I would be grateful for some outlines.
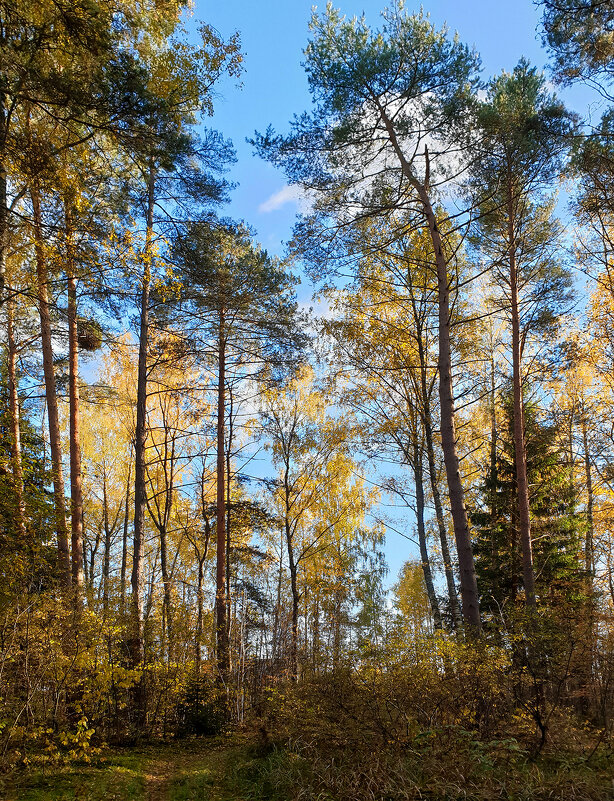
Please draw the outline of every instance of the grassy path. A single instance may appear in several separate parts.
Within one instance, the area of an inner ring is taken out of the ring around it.
[[[168,746],[109,752],[104,760],[95,766],[80,766],[27,775],[7,777],[0,784],[0,800],[5,801],[244,801],[229,786],[228,776],[234,766],[247,758],[248,740],[202,740]]]

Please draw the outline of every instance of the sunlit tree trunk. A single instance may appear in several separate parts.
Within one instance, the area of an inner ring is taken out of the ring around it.
[[[120,608],[121,614],[125,614],[126,604],[127,570],[128,556],[128,535],[129,513],[132,460],[132,451],[128,463],[128,473],[126,487],[124,514],[122,537],[122,551],[120,569]]]
[[[77,285],[75,273],[75,259],[72,220],[69,209],[65,206],[66,264],[68,291],[68,331],[69,353],[69,435],[71,498],[71,537],[72,581],[77,598],[84,581],[83,568],[83,504],[80,435],[80,424],[78,344],[77,295]]]
[[[205,533],[205,539],[204,548],[202,554],[197,553],[198,570],[197,581],[197,621],[195,633],[195,652],[197,672],[199,672],[201,658],[204,610],[204,567],[207,558],[211,532],[211,526],[208,518],[204,515]]]
[[[586,410],[583,403],[581,411],[581,421],[583,441],[585,475],[587,496],[586,512],[587,520],[587,526],[584,551],[585,559],[585,569],[591,585],[595,572],[594,543],[594,497],[592,477],[590,449],[588,439]]]
[[[226,585],[225,589],[226,597],[226,624],[227,632],[226,637],[227,643],[231,644],[231,632],[232,618],[231,611],[232,605],[231,582],[231,454],[233,438],[233,398],[232,387],[228,386],[228,421],[225,458],[226,463],[225,478],[225,485],[226,499],[225,503],[226,561],[225,569],[226,573]],[[231,654],[229,648],[228,661],[229,671],[231,668]]]
[[[515,216],[511,182],[509,178],[508,193],[508,224],[510,307],[512,331],[513,406],[514,412],[513,426],[519,533],[522,551],[523,582],[525,591],[525,601],[528,608],[534,609],[536,605],[531,533],[525,435],[523,385],[521,369],[522,351],[518,289],[518,279],[516,255]]]
[[[149,300],[153,254],[153,222],[156,174],[152,158],[149,166],[145,248],[143,256],[143,269],[140,312],[140,325],[137,388],[137,402],[134,450],[135,458],[134,516],[133,533],[133,551],[131,585],[131,624],[130,647],[132,663],[135,667],[142,662],[144,657],[143,642],[143,627],[142,570],[146,501],[146,468],[145,453],[147,434],[147,388],[148,368],[147,363],[149,332]]]
[[[6,95],[0,84],[0,304],[2,303],[5,286],[7,260],[9,216],[7,192],[7,166],[6,162],[7,156],[6,150],[7,140],[7,122]]]
[[[420,367],[421,414],[424,433],[431,490],[434,504],[442,557],[453,625],[455,629],[459,630],[462,624],[462,620],[448,541],[448,536],[438,479],[433,438],[433,427],[431,409],[431,395],[427,374],[428,368],[423,335],[422,323],[412,295],[412,303],[414,311],[414,320],[417,329],[416,334]]]
[[[40,190],[36,180],[31,187],[31,198],[33,212],[38,301],[41,332],[41,340],[49,434],[54,492],[55,522],[57,531],[58,563],[60,580],[65,587],[71,586],[71,569],[62,464],[61,442],[55,377],[54,370],[48,287],[49,282],[42,225]]]
[[[224,330],[224,311],[220,309],[219,324],[218,358],[217,419],[216,524],[216,636],[217,660],[220,677],[226,680],[229,670],[229,654],[226,599],[226,555],[225,494],[226,490],[225,479],[225,370],[226,346]]]
[[[418,435],[416,431],[413,444],[413,464],[416,500],[416,515],[421,563],[427,593],[433,617],[434,629],[442,630],[442,622],[440,609],[434,587],[430,561],[427,546],[424,513],[425,508],[422,459],[423,457],[421,443],[418,442]]]
[[[13,289],[9,287],[9,295],[6,301],[7,329],[7,368],[8,378],[11,462],[13,477],[13,485],[16,497],[17,529],[23,542],[26,543],[26,514],[24,500],[24,486],[21,441],[20,420],[20,408],[18,392],[17,369],[17,352],[14,328],[15,298]]]
[[[459,567],[463,618],[470,634],[481,633],[481,624],[476,574],[468,520],[460,471],[456,440],[450,332],[451,317],[450,304],[450,280],[448,274],[448,265],[436,216],[432,206],[428,185],[430,170],[429,156],[425,147],[426,176],[423,182],[417,179],[401,148],[393,123],[382,106],[378,104],[379,111],[390,141],[398,159],[404,176],[417,194],[432,242],[436,268],[438,291],[438,361],[441,439],[451,512],[454,528]]]
[[[481,629],[477,584],[474,561],[456,443],[455,417],[450,337],[450,322],[449,277],[438,226],[427,192],[422,188],[421,197],[433,244],[437,269],[439,325],[439,352],[438,356],[441,439],[459,566],[463,617],[470,632],[479,633]]]

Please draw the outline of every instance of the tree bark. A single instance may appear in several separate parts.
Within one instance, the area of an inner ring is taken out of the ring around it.
[[[439,538],[450,605],[453,626],[456,630],[460,630],[462,623],[462,619],[449,547],[448,538],[437,473],[433,436],[433,426],[431,412],[431,392],[428,385],[427,376],[427,362],[424,342],[422,336],[422,327],[413,297],[412,303],[417,331],[417,340],[420,365],[420,384],[422,400],[421,416],[424,431],[430,482],[438,529]]]
[[[274,613],[274,618],[272,642],[272,657],[275,662],[279,661],[281,654],[281,618],[280,614],[282,608],[281,603],[283,572],[283,552],[284,530],[282,529],[280,535],[280,551],[279,564],[277,574],[277,584],[276,601]]]
[[[523,582],[525,590],[525,603],[529,609],[535,609],[536,603],[532,548],[525,434],[523,388],[521,368],[522,354],[518,292],[518,278],[516,256],[514,213],[511,184],[508,188],[508,217],[510,308],[512,332],[513,398],[513,407],[514,415],[513,424],[517,501],[519,521],[519,533],[522,551]]]
[[[111,530],[109,522],[106,471],[106,466],[103,461],[103,515],[104,537],[104,551],[102,571],[103,597],[103,611],[105,618],[108,612],[109,600],[109,584],[110,562],[111,536]]]
[[[171,430],[168,421],[166,408],[162,405],[162,422],[164,429],[163,453],[161,462],[164,475],[164,481],[163,504],[159,500],[161,493],[156,492],[152,481],[152,501],[147,500],[146,504],[150,517],[157,529],[160,537],[160,557],[163,588],[161,653],[164,654],[165,648],[169,662],[172,658],[172,626],[171,574],[168,564],[168,531],[173,505],[175,462],[176,436]]]
[[[232,605],[231,582],[231,453],[233,438],[233,400],[232,387],[229,385],[228,434],[225,454],[226,470],[225,474],[226,510],[225,526],[226,536],[226,585],[225,589],[226,597],[226,614],[227,642],[231,643],[231,629],[232,617],[231,613]],[[230,649],[229,652],[228,666],[230,671],[231,667]]]
[[[17,353],[14,329],[14,322],[15,300],[13,292],[9,289],[9,296],[6,301],[7,305],[7,364],[9,399],[10,438],[11,444],[11,462],[13,477],[13,483],[16,499],[16,520],[17,530],[23,543],[26,543],[26,515],[24,499],[24,488],[20,423],[20,410],[18,390],[16,358]]]
[[[456,444],[454,401],[450,335],[450,311],[448,266],[443,248],[439,229],[428,191],[430,168],[428,152],[425,147],[426,176],[423,182],[417,179],[402,150],[392,121],[377,98],[375,98],[379,113],[404,176],[417,195],[427,224],[434,251],[438,288],[438,359],[441,435],[450,504],[458,556],[463,617],[469,634],[481,634],[481,624],[477,584],[473,554]]]
[[[7,131],[8,125],[6,105],[6,93],[0,90],[0,305],[2,304],[4,292],[7,260],[9,216],[7,193],[7,154],[6,150],[7,144]]]
[[[54,494],[55,517],[57,536],[59,574],[62,585],[68,588],[71,584],[71,568],[62,465],[61,443],[55,375],[54,370],[48,287],[49,283],[43,235],[39,185],[35,180],[31,190],[31,198],[33,211],[38,302],[41,331],[41,341],[51,456]]]
[[[284,478],[285,505],[286,509],[284,525],[288,555],[288,559],[291,582],[292,602],[291,627],[291,644],[290,663],[291,677],[293,681],[298,681],[299,674],[298,667],[298,619],[299,613],[300,593],[298,587],[298,565],[296,564],[293,546],[293,538],[290,520],[290,492],[288,480],[289,472],[289,464],[286,463]]]
[[[422,460],[423,456],[421,445],[418,441],[418,435],[416,431],[413,446],[413,463],[416,499],[416,514],[421,562],[427,593],[433,617],[433,621],[435,630],[442,630],[441,614],[437,597],[435,592],[430,562],[427,548],[424,515],[425,504],[424,497],[423,470]]]
[[[128,534],[129,512],[130,492],[132,461],[132,451],[128,463],[128,473],[126,487],[122,541],[122,552],[120,570],[120,611],[123,616],[126,606],[126,587],[127,583],[126,579],[128,556]]]
[[[463,618],[470,633],[479,634],[481,630],[478,592],[474,561],[456,444],[455,419],[450,336],[450,312],[448,271],[437,221],[425,187],[420,187],[420,197],[428,224],[435,255],[438,287],[439,350],[438,357],[441,437],[452,518],[454,527],[459,566]]]
[[[130,650],[133,667],[138,666],[144,660],[143,632],[142,565],[144,545],[145,512],[146,504],[146,465],[145,454],[147,434],[147,387],[148,371],[147,358],[149,334],[149,299],[153,253],[153,220],[155,193],[155,166],[152,158],[149,165],[148,184],[148,198],[140,311],[140,326],[137,389],[137,406],[134,449],[135,455],[134,517],[133,532],[133,553],[131,583],[131,625]]]
[[[66,262],[68,291],[68,330],[69,352],[69,439],[71,494],[71,532],[72,582],[75,589],[75,599],[77,600],[84,581],[83,568],[83,505],[80,437],[80,423],[78,345],[77,314],[77,289],[75,273],[75,258],[71,214],[65,205]]]
[[[204,611],[204,592],[203,588],[204,582],[204,566],[207,558],[211,532],[209,519],[203,515],[205,527],[205,542],[202,556],[198,551],[197,556],[198,565],[197,588],[197,622],[195,634],[195,657],[197,672],[198,674],[200,671],[201,654]]]
[[[225,559],[226,543],[225,508],[225,450],[224,446],[225,432],[225,354],[224,313],[221,309],[219,321],[220,326],[218,346],[218,376],[217,409],[216,520],[216,652],[219,673],[221,680],[226,680],[229,672],[229,655],[226,599],[225,595],[226,583],[226,563]]]
[[[583,438],[584,460],[585,473],[587,493],[587,504],[586,509],[587,523],[587,527],[584,552],[585,552],[585,568],[591,587],[595,572],[594,543],[594,497],[592,479],[590,449],[588,440],[587,427],[586,411],[583,403],[581,413],[582,417],[581,421]]]

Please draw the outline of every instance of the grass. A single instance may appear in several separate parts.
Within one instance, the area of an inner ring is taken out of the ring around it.
[[[232,738],[209,738],[129,751],[111,751],[95,766],[78,766],[20,775],[0,782],[0,801],[293,801],[310,798],[344,801],[415,801],[420,798],[453,801],[491,801],[503,799],[518,801],[605,801],[612,798],[612,758],[609,752],[592,760],[565,758],[563,753],[545,755],[534,762],[512,751],[503,761],[500,755],[491,759],[475,750],[466,753],[459,745],[448,756],[433,745],[419,752],[414,748],[404,752],[384,748],[357,753],[351,750],[327,748],[289,749],[282,746],[265,751],[247,738],[236,736]]]
[[[110,751],[93,766],[77,765],[9,776],[0,779],[0,800],[5,801],[240,801],[241,796],[229,785],[228,778],[237,764],[242,764],[246,758],[246,742],[213,738],[157,747],[153,746],[135,751]]]
[[[126,754],[114,752],[94,766],[79,765],[19,775],[13,774],[0,780],[0,796],[7,801],[140,801],[145,798],[145,779],[143,773],[143,759],[141,754]]]

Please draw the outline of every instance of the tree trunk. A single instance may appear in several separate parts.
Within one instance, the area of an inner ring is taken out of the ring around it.
[[[84,580],[83,571],[83,504],[80,436],[80,425],[78,347],[77,314],[77,295],[75,271],[75,260],[71,214],[65,205],[66,262],[68,291],[68,330],[69,352],[69,435],[71,498],[71,512],[72,582],[75,589],[75,597],[77,601]]]
[[[20,538],[25,545],[26,541],[26,514],[24,500],[24,488],[20,425],[20,411],[18,391],[16,360],[16,345],[14,331],[14,320],[15,298],[11,287],[7,301],[7,368],[8,376],[11,459],[13,478],[13,485],[16,498],[17,528]]]
[[[434,586],[430,562],[427,548],[424,515],[425,504],[424,499],[423,471],[422,460],[422,448],[418,440],[418,435],[415,431],[413,446],[413,463],[416,500],[416,514],[421,562],[427,593],[432,613],[435,630],[442,630],[441,614]]]
[[[288,551],[289,567],[291,581],[292,603],[291,628],[291,642],[290,665],[291,677],[293,681],[298,681],[298,623],[300,596],[298,588],[298,569],[295,560],[292,542],[292,534],[288,515],[286,515],[285,526],[286,542]]]
[[[7,154],[6,150],[7,144],[7,130],[8,126],[6,104],[6,96],[4,92],[0,91],[0,305],[2,304],[5,285],[6,268],[7,262],[9,215],[7,193],[7,164],[6,166]]]
[[[490,473],[489,477],[491,490],[490,491],[490,506],[491,526],[494,531],[497,520],[496,495],[497,479],[497,425],[496,406],[495,383],[495,366],[494,355],[491,355],[490,395],[491,434],[490,449]]]
[[[421,324],[417,331],[417,338],[420,366],[420,379],[422,402],[422,422],[424,431],[430,482],[437,522],[439,538],[450,605],[453,626],[456,630],[460,630],[462,621],[449,546],[446,526],[437,473],[433,437],[433,428],[431,412],[431,395],[427,381],[427,362]],[[414,320],[418,321],[417,310],[414,303]]]
[[[148,199],[140,312],[140,326],[137,389],[137,405],[134,449],[135,453],[134,520],[133,527],[133,554],[131,584],[131,620],[130,649],[132,665],[135,667],[142,663],[144,657],[143,636],[142,562],[143,558],[146,497],[146,468],[145,453],[147,433],[147,357],[149,333],[149,299],[153,250],[153,220],[155,193],[155,170],[152,158],[149,165],[148,188]]]
[[[595,572],[594,545],[594,497],[592,480],[590,450],[588,441],[587,428],[586,411],[583,403],[581,411],[582,419],[581,421],[583,440],[585,473],[587,493],[587,504],[586,508],[587,522],[587,527],[584,552],[585,552],[585,568],[591,587]]]
[[[71,569],[64,489],[60,431],[53,357],[48,291],[48,277],[43,235],[39,188],[36,181],[30,191],[33,211],[38,300],[41,331],[41,341],[51,456],[54,494],[55,517],[57,536],[59,574],[62,585],[68,588],[71,584]]]
[[[312,667],[314,674],[319,673],[321,644],[320,643],[320,607],[318,594],[316,595],[313,604],[313,621],[312,644]]]
[[[225,432],[225,350],[224,327],[224,311],[220,310],[220,330],[218,346],[218,385],[217,408],[217,457],[216,488],[216,633],[216,654],[220,678],[225,681],[229,671],[229,655],[226,600],[225,595],[226,563],[225,559],[226,543],[225,510],[225,450],[224,446]]]
[[[131,475],[132,461],[132,451],[128,463],[128,473],[126,487],[122,541],[122,552],[120,570],[120,611],[123,616],[126,606],[126,587],[127,583],[126,579],[128,556],[128,534],[129,512]]]
[[[512,331],[513,399],[513,426],[518,515],[519,519],[519,533],[522,551],[523,582],[525,590],[525,602],[528,608],[534,609],[536,605],[531,533],[525,436],[523,392],[521,368],[522,357],[518,295],[518,281],[516,256],[514,214],[511,187],[508,187],[508,213],[510,308]]]
[[[229,386],[228,432],[225,456],[226,468],[225,477],[226,507],[225,527],[226,535],[226,585],[225,589],[226,597],[226,625],[227,631],[226,638],[229,645],[231,641],[231,630],[232,618],[231,611],[232,605],[231,582],[231,453],[233,437],[233,399],[232,388]],[[228,665],[229,671],[231,668],[230,649],[229,650]]]
[[[283,550],[284,532],[282,528],[280,535],[280,553],[279,564],[277,574],[277,588],[276,601],[274,613],[274,619],[272,643],[272,657],[275,662],[279,661],[281,654],[281,622],[280,617],[283,574]]]
[[[197,671],[199,673],[201,657],[202,640],[204,609],[204,592],[203,588],[204,580],[204,567],[208,553],[208,549],[210,540],[211,528],[208,518],[204,516],[205,530],[205,540],[204,549],[202,555],[197,554],[198,565],[197,590],[197,622],[195,636],[195,652]]]
[[[133,669],[143,664],[145,659],[143,632],[143,582],[142,567],[144,548],[146,494],[146,463],[145,454],[147,434],[147,388],[148,370],[147,363],[149,332],[149,300],[153,253],[153,222],[156,176],[153,156],[149,163],[148,186],[148,196],[140,312],[139,354],[138,359],[136,424],[134,445],[135,465],[134,509],[130,615],[128,648]],[[147,719],[146,698],[144,675],[135,682],[132,692],[132,704],[134,711],[134,726],[136,731],[142,731]]]
[[[161,654],[163,659],[165,647],[169,662],[171,658],[171,630],[172,626],[170,618],[170,608],[171,604],[170,585],[168,566],[167,541],[167,527],[164,522],[159,528],[160,542],[160,559],[163,588],[162,620]]]
[[[448,267],[442,245],[440,232],[428,192],[428,179],[430,168],[428,152],[425,147],[425,182],[420,182],[413,173],[411,166],[405,157],[392,122],[379,101],[378,109],[405,178],[417,194],[427,223],[434,251],[438,286],[438,337],[439,351],[438,356],[441,438],[459,565],[463,618],[469,632],[478,635],[481,631],[478,590],[467,514],[456,446],[455,419],[450,334],[450,313]]]
[[[165,430],[163,457],[164,483],[164,501],[161,508],[158,499],[159,495],[154,492],[154,498],[151,504],[147,501],[147,508],[160,536],[160,557],[163,588],[161,653],[164,654],[165,648],[169,662],[172,658],[172,628],[171,574],[168,564],[168,531],[173,505],[175,454],[176,436],[169,432],[165,411],[163,414],[163,423]],[[169,454],[169,435],[171,441]]]
[[[479,634],[481,629],[477,584],[473,554],[456,445],[455,419],[450,336],[450,317],[449,284],[446,261],[435,215],[426,189],[421,186],[420,197],[431,236],[436,262],[438,287],[439,347],[438,359],[441,430],[441,438],[459,565],[463,618],[470,633]]]
[[[108,612],[109,600],[109,583],[110,561],[111,537],[111,531],[109,523],[106,471],[106,465],[103,462],[103,514],[104,536],[104,551],[102,571],[103,595],[103,611],[105,618]]]

